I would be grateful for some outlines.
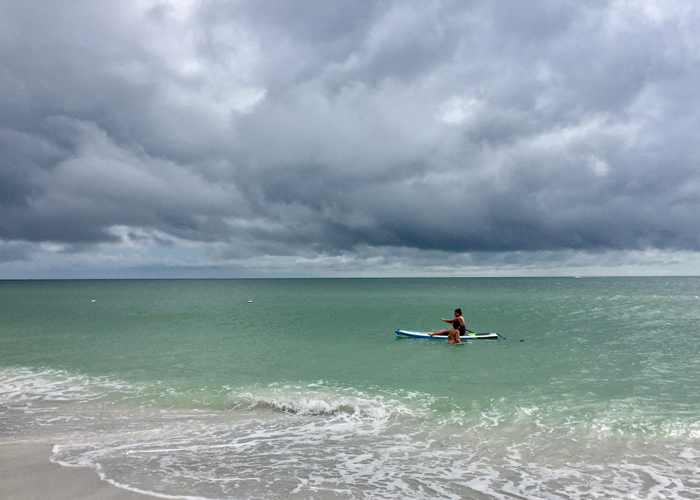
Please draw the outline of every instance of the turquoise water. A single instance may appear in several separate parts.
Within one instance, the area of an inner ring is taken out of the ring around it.
[[[104,479],[125,488],[180,498],[700,498],[700,278],[395,279],[257,280],[0,281],[0,442],[55,441],[54,462],[93,468]],[[443,341],[397,338],[395,328],[427,331],[444,326],[439,317],[451,317],[454,307],[463,307],[469,330],[500,333],[505,339],[450,345]]]

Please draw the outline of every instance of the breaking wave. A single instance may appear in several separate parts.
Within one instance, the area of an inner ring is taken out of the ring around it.
[[[13,368],[0,370],[0,441],[32,440],[55,443],[52,460],[66,466],[92,468],[104,480],[122,488],[168,498],[199,499],[365,498],[374,499],[490,498],[508,500],[519,498],[581,499],[622,497],[683,499],[700,497],[700,437],[697,420],[690,418],[662,419],[632,398],[601,405],[566,400],[525,404],[504,399],[494,400],[487,407],[476,409],[428,394],[371,387],[345,387],[326,382],[190,389],[167,387],[160,383],[137,384],[58,371]]]

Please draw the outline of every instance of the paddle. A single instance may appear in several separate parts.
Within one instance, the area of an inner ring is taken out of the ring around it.
[[[465,328],[466,332],[468,332],[473,334],[476,333],[472,331]],[[507,339],[498,333],[496,333],[497,335],[505,340],[507,340]]]

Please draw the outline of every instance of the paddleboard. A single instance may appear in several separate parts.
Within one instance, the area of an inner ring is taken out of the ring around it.
[[[395,331],[398,336],[406,337],[446,340],[448,335],[438,335],[430,336],[429,332],[420,332],[397,329]],[[494,339],[498,339],[498,333],[468,333],[460,336],[460,340]]]

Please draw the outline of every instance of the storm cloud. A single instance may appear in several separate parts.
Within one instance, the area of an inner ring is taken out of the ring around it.
[[[15,2],[0,0],[0,272],[7,277],[72,269],[100,277],[100,269],[158,269],[163,277],[173,269],[239,269],[243,275],[334,275],[445,273],[455,269],[478,275],[480,269],[538,270],[584,267],[608,258],[610,267],[700,260],[700,151],[695,138],[700,127],[700,10],[693,1],[416,1],[346,2],[222,0]]]

